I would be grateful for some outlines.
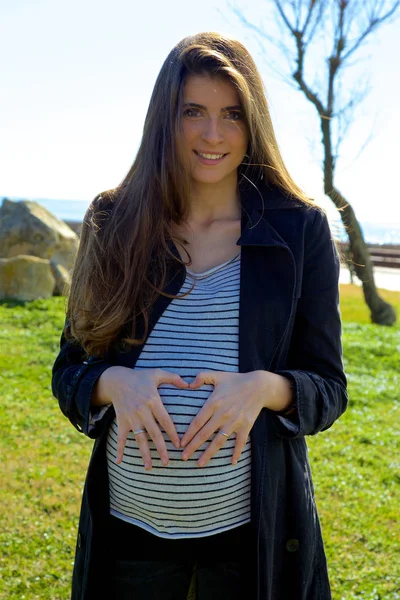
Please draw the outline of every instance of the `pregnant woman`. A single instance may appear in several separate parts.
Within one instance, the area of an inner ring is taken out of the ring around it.
[[[240,42],[216,33],[202,33],[183,39],[167,57],[153,89],[138,155],[121,185],[96,197],[85,214],[59,353],[53,368],[52,388],[63,412],[77,429],[95,440],[83,494],[72,586],[72,600],[107,598],[185,600],[192,580],[199,600],[328,600],[331,596],[323,543],[315,502],[305,436],[328,429],[347,407],[346,378],[343,370],[338,289],[339,261],[326,216],[291,179],[279,152],[260,75],[249,53]]]

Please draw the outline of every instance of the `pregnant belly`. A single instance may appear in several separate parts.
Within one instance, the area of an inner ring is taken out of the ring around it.
[[[152,467],[150,471],[145,471],[142,457],[135,437],[131,431],[128,435],[124,455],[121,467],[138,470],[146,474],[153,470],[153,474],[161,470],[160,474],[164,471],[170,471],[177,469],[182,474],[192,469],[206,469],[217,465],[225,468],[229,471],[236,471],[238,465],[233,466],[231,462],[237,436],[233,432],[221,448],[211,459],[205,467],[198,467],[197,461],[218,433],[214,432],[206,442],[194,452],[188,460],[184,461],[182,458],[183,448],[176,449],[164,429],[160,426],[166,445],[169,458],[168,466],[163,466],[157,449],[152,439],[148,435],[148,441],[152,462]],[[158,390],[162,401],[175,426],[178,435],[181,439],[194,418],[199,412],[213,390],[213,385],[205,385],[196,390],[182,390],[170,385],[162,384]],[[116,455],[117,429],[116,419],[110,429],[107,450],[109,457],[115,462]],[[245,451],[250,444],[250,435],[241,457],[243,459],[246,455]]]
[[[203,452],[218,433],[214,433],[187,461],[182,460],[183,449],[175,449],[166,432],[162,430],[168,452],[169,462],[167,466],[162,465],[160,457],[153,441],[149,436],[148,440],[152,461],[152,469],[145,471],[143,460],[135,438],[132,433],[128,437],[123,460],[120,465],[115,464],[117,440],[117,424],[115,420],[110,427],[107,443],[107,452],[111,507],[119,513],[146,523],[158,531],[167,531],[170,526],[176,534],[179,530],[179,522],[186,532],[195,515],[206,512],[209,516],[204,518],[204,528],[210,517],[220,524],[225,518],[228,510],[231,519],[249,513],[250,505],[251,453],[251,440],[249,436],[236,466],[231,463],[236,440],[234,432],[204,467],[199,467],[197,462]],[[175,425],[179,437],[181,438],[192,420],[201,408],[212,389],[189,390],[188,394],[169,385],[160,390],[160,395]]]

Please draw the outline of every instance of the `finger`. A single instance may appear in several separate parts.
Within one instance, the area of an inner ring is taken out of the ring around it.
[[[157,386],[163,383],[169,383],[177,387],[184,388],[188,388],[189,385],[190,384],[177,374],[166,371],[159,368],[160,373],[156,376]]]
[[[150,470],[152,466],[152,463],[150,451],[148,443],[148,437],[147,430],[141,433],[134,434],[140,452],[143,460],[145,469]],[[133,430],[140,429],[146,429],[144,426],[142,427],[137,427]]]
[[[194,389],[200,387],[205,384],[217,385],[216,384],[216,373],[214,372],[202,372],[197,374],[194,380],[189,384],[190,388]]]
[[[122,462],[128,433],[128,430],[123,429],[119,427],[118,428],[117,447],[116,464],[120,464]]]
[[[224,445],[228,439],[227,437],[218,432],[217,431],[213,440],[209,445],[203,454],[199,457],[198,461],[198,465],[201,467],[205,466],[209,461]],[[225,426],[223,431],[228,434],[229,428],[227,431]]]
[[[213,434],[217,431],[218,427],[216,420],[208,421],[207,425],[202,428],[193,439],[186,447],[182,455],[183,460],[190,458],[190,456],[206,442],[210,439]]]
[[[232,465],[236,465],[240,458],[242,452],[247,442],[248,434],[240,432],[236,432],[236,441],[234,451],[232,457]]]
[[[160,403],[153,409],[153,413],[156,419],[161,426],[168,435],[171,441],[178,450],[180,447],[180,440],[174,423],[168,412],[162,402],[160,397]]]
[[[153,412],[148,411],[143,418],[144,427],[153,441],[159,454],[163,466],[166,466],[168,464],[169,460],[168,454],[164,437],[152,413]]]
[[[184,448],[204,426],[211,418],[213,414],[214,410],[210,402],[211,395],[207,401],[199,412],[194,418],[186,431],[180,441],[180,446]],[[215,430],[214,428],[210,433],[210,436]]]

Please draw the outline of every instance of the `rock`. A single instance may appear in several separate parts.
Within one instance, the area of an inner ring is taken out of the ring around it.
[[[5,199],[0,209],[0,257],[8,258],[19,255],[31,255],[46,259],[51,259],[53,263],[60,264],[69,271],[72,269],[79,243],[79,239],[75,232],[63,221],[59,219],[35,201],[22,201],[16,202]]]
[[[53,295],[57,296],[68,295],[69,293],[71,282],[71,276],[67,269],[60,264],[56,264],[51,259],[50,266],[52,274],[55,279],[55,287],[53,293]]]
[[[40,298],[48,298],[52,296],[55,285],[55,279],[52,274],[49,260],[27,255],[20,255],[12,258],[0,258],[0,298],[5,299],[11,299],[23,301],[30,301]]]
[[[65,220],[65,222],[79,237],[81,233],[82,224],[82,221],[79,221]]]

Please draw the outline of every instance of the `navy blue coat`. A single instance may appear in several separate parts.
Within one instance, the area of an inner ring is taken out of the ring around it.
[[[271,410],[262,409],[251,430],[252,454],[251,525],[254,533],[256,559],[253,564],[256,587],[255,600],[329,600],[331,596],[324,549],[316,506],[305,437],[328,429],[347,407],[346,377],[343,370],[338,286],[339,260],[325,214],[319,209],[284,196],[280,191],[268,188],[260,181],[257,189],[242,189],[242,226],[237,245],[241,246],[241,269],[239,323],[239,373],[264,369],[292,379],[297,405],[298,433],[289,430]],[[105,358],[92,357],[85,362],[81,347],[67,343],[62,335],[60,352],[53,367],[52,389],[62,411],[77,429],[95,440],[83,494],[73,578],[72,600],[106,599],[107,573],[110,561],[107,541],[109,512],[108,485],[105,446],[107,430],[115,414],[112,407],[89,433],[88,422],[92,390],[101,373],[112,364],[133,367],[143,346],[122,352],[114,345]],[[165,291],[176,295],[185,279],[185,267],[172,263]],[[171,300],[161,295],[152,308],[149,333]],[[170,241],[171,250],[179,257],[176,246]]]

